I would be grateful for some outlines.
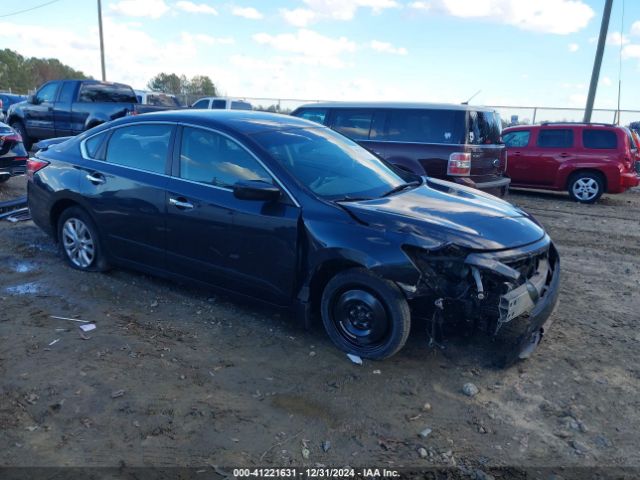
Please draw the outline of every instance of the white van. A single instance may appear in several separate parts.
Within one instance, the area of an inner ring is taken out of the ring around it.
[[[252,104],[244,100],[221,97],[206,97],[198,100],[190,107],[193,109],[212,109],[235,110],[252,110],[253,108]]]

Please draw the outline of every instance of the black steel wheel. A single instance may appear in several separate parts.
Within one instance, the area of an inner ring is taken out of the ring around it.
[[[410,331],[410,311],[406,300],[396,285],[389,281],[381,279],[365,269],[350,269],[335,276],[326,286],[322,296],[321,313],[324,326],[329,336],[336,346],[342,350],[368,359],[383,359],[392,356],[404,346]]]

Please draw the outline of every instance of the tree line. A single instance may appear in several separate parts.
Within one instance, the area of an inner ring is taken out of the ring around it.
[[[34,90],[42,84],[51,80],[66,79],[85,79],[89,78],[82,72],[74,69],[62,63],[58,59],[48,58],[50,59],[32,57],[28,58],[23,56],[16,52],[9,49],[4,49],[0,51],[0,90],[21,93],[27,93]]]
[[[0,54],[0,91],[8,91],[24,94],[35,90],[44,83],[53,80],[76,79],[88,79],[93,78],[53,58],[46,58],[26,57],[11,49],[1,49]],[[209,76],[203,75],[196,75],[189,79],[184,75],[163,72],[154,76],[146,85],[149,90],[177,95],[194,96],[218,96],[218,90]]]

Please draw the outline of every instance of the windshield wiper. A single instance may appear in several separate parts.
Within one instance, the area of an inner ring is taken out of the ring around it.
[[[416,187],[421,185],[421,181],[411,181],[413,182],[404,183],[397,186],[391,190],[383,194],[382,197],[386,197],[395,193],[397,193],[408,188],[412,187]]]
[[[335,202],[351,202],[362,201],[373,200],[373,198],[369,197],[357,197],[347,195],[343,197],[338,199],[332,200]]]

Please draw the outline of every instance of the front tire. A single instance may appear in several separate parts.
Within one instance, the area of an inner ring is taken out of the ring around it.
[[[363,358],[378,360],[390,357],[399,351],[405,344],[409,334],[411,321],[408,303],[399,289],[394,283],[380,278],[365,269],[351,269],[340,273],[330,280],[323,292],[321,303],[321,316],[327,334],[338,348],[348,353],[355,354]]]
[[[604,192],[604,182],[602,178],[599,174],[590,172],[578,173],[572,175],[568,183],[568,192],[571,198],[578,202],[586,204],[591,204],[596,202],[601,197]]]
[[[78,207],[70,207],[61,214],[58,223],[58,237],[61,254],[67,263],[73,268],[84,271],[104,271],[108,269],[108,265],[106,259],[102,250],[98,233],[94,223],[87,213],[82,209]]]

